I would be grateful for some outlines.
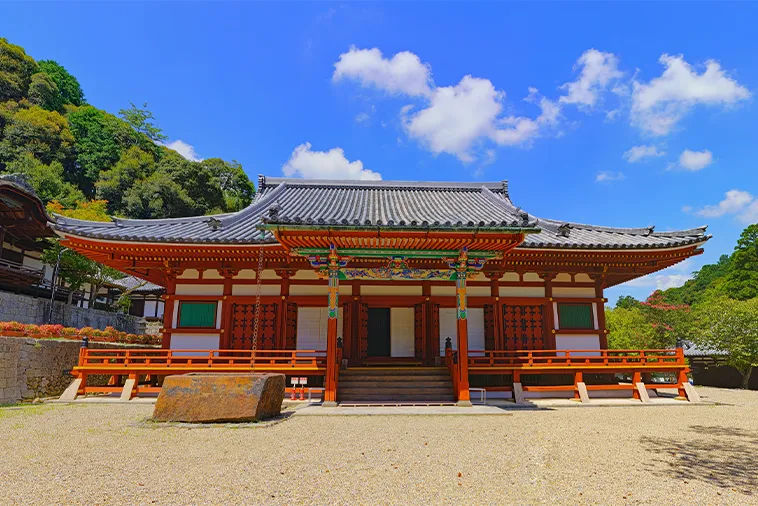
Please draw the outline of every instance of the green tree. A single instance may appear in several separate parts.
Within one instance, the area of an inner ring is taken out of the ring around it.
[[[752,224],[743,231],[732,255],[730,268],[726,278],[724,287],[729,296],[738,300],[745,300],[754,298],[758,296],[758,224]]]
[[[62,111],[63,104],[56,84],[49,76],[42,72],[38,72],[31,77],[28,93],[28,98],[29,102],[49,111]]]
[[[77,79],[73,76],[62,66],[54,60],[40,60],[38,64],[40,71],[44,72],[56,85],[59,92],[59,97],[62,104],[69,104],[79,106],[85,103],[83,91]]]
[[[185,210],[190,214],[180,214],[176,216],[184,216],[196,214],[202,214],[219,213],[225,211],[225,204],[224,195],[212,171],[204,164],[187,160],[174,151],[164,148],[165,152],[156,166],[156,172],[164,174],[179,186],[189,199],[190,206]]]
[[[148,178],[138,181],[125,193],[123,201],[123,211],[126,216],[139,219],[154,218],[164,218],[190,216],[195,214],[195,204],[184,189],[165,172],[156,172]]]
[[[628,309],[639,308],[641,302],[631,296],[619,296],[615,308]]]
[[[119,115],[133,127],[137,131],[143,134],[153,141],[160,143],[164,142],[168,137],[162,133],[162,129],[157,126],[154,122],[155,118],[150,110],[147,109],[147,103],[143,104],[142,108],[138,108],[134,103],[130,102],[130,108],[119,110]]]
[[[640,303],[640,308],[652,330],[653,340],[650,347],[657,348],[672,348],[680,341],[689,337],[691,330],[690,306],[683,304],[670,304],[665,301],[662,290],[656,290],[644,302]]]
[[[0,38],[0,103],[9,100],[19,101],[26,95],[31,79],[32,75],[38,72],[38,66],[34,59],[26,54],[23,48],[19,46],[11,44],[4,38]]]
[[[100,177],[101,171],[107,170],[115,165],[121,157],[123,152],[133,146],[139,145],[140,137],[131,127],[128,123],[110,114],[91,106],[83,106],[76,108],[72,108],[67,117],[71,131],[75,139],[76,155],[76,163],[80,173],[79,185],[89,197],[95,197],[95,184]]]
[[[55,111],[48,111],[38,106],[7,109],[5,115],[7,119],[0,144],[0,171],[8,163],[29,152],[47,166],[56,160],[63,165],[65,178],[73,182],[74,137],[68,127],[68,123],[62,115]]]
[[[657,348],[659,345],[655,331],[651,324],[647,319],[639,304],[635,307],[617,307],[613,309],[606,309],[606,327],[609,332],[608,337],[608,346],[612,349],[636,349]]]
[[[141,181],[148,177],[154,172],[155,166],[154,157],[135,146],[129,149],[123,153],[116,164],[110,169],[100,173],[100,177],[96,184],[98,198],[108,200],[108,210],[110,214],[124,214],[124,200],[128,191]]]
[[[72,184],[65,181],[63,176],[64,170],[60,162],[54,161],[49,165],[45,165],[30,153],[24,153],[21,157],[8,164],[6,168],[7,172],[23,174],[36,193],[45,204],[52,201],[58,201],[69,208],[86,199],[81,191]]]
[[[697,331],[693,335],[692,341],[704,348],[720,350],[727,353],[727,363],[737,369],[742,374],[742,388],[747,389],[753,369],[758,366],[758,298],[742,301],[738,301],[722,297],[698,307],[695,314]]]
[[[250,205],[255,194],[255,189],[253,184],[244,172],[241,165],[237,161],[227,162],[219,158],[204,159],[200,164],[204,167],[208,169],[223,193],[224,203],[224,211],[229,212],[238,211]]]

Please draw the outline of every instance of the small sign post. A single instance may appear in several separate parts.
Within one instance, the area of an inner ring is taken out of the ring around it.
[[[300,399],[301,401],[305,400],[304,394],[305,390],[305,385],[307,385],[307,377],[300,377],[299,380],[300,386],[301,384]]]
[[[290,399],[292,401],[296,400],[296,396],[297,386],[299,383],[300,378],[298,377],[292,377],[291,379],[292,389]]]

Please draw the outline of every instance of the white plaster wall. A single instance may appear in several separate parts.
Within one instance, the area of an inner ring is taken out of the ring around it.
[[[595,298],[595,289],[591,287],[553,287],[553,297],[556,298],[560,297],[581,298]]]
[[[233,284],[232,289],[232,295],[239,296],[255,296],[257,292],[257,285],[253,284]],[[276,296],[281,294],[281,285],[275,285],[261,284],[261,295],[268,296]]]
[[[387,285],[361,285],[361,295],[382,296],[391,296],[395,295],[404,296],[418,296],[422,295],[422,286],[406,286],[399,284]]]
[[[328,293],[328,284],[320,285],[297,285],[291,284],[289,293],[292,295],[321,295],[326,297]]]
[[[559,273],[553,280],[553,281],[558,282],[570,282],[572,281],[571,276],[569,273]]]
[[[411,357],[415,356],[414,321],[414,312],[413,308],[390,308],[390,348],[392,357]]]
[[[326,346],[328,327],[328,307],[298,307],[297,333],[296,348],[300,350],[325,350]],[[338,314],[338,337],[342,337],[342,327],[343,311],[341,307]]]
[[[219,296],[223,294],[223,285],[188,284],[176,284],[176,295],[202,295]]]
[[[203,279],[223,279],[223,278],[217,269],[208,269],[203,272]]]
[[[523,280],[523,281],[528,282],[544,282],[544,281],[537,273],[533,272],[526,272],[528,273],[524,273]]]
[[[155,309],[156,303],[158,306],[157,317],[162,319],[164,311],[164,304],[162,301],[146,300],[145,303],[145,308],[143,316],[151,317],[155,317]]]
[[[490,296],[491,292],[491,288],[488,286],[467,286],[466,290],[468,296],[479,296],[486,297]]]
[[[600,349],[599,335],[575,335],[577,334],[566,335],[556,334],[556,350],[596,350]],[[588,353],[577,353],[576,356],[598,356],[599,352],[590,352]]]
[[[593,282],[593,281],[588,274],[584,273],[577,273],[575,276],[574,281],[577,282]]]
[[[177,333],[171,335],[170,349],[175,350],[214,350],[219,348],[219,334],[181,334]],[[207,354],[202,352],[195,353],[190,352],[180,354],[185,355],[193,356],[197,355],[201,356]]]
[[[500,280],[500,281],[513,282],[519,282],[520,280],[519,274],[515,272],[505,272]]]
[[[451,286],[430,286],[431,290],[430,292],[432,296],[456,296],[456,288],[454,284],[451,284]]]
[[[238,272],[238,274],[233,278],[236,279],[254,279],[256,275],[256,270],[254,269],[243,269]]]
[[[178,277],[177,275],[177,279],[197,279],[199,278],[199,274],[198,270],[194,269],[185,269]]]
[[[440,340],[440,355],[445,356],[445,348],[446,340],[449,336],[451,339],[453,351],[457,349],[457,323],[456,308],[440,308],[439,312]]]
[[[499,287],[499,297],[545,297],[545,291],[544,287],[536,287],[530,286],[518,287],[503,286]]]
[[[291,280],[295,279],[302,280],[310,280],[321,279],[314,270],[306,269],[302,269],[296,271],[290,278]]]
[[[483,308],[468,308],[467,312],[468,326],[468,344],[469,350],[485,350],[484,322],[484,312]],[[439,318],[440,322],[440,352],[441,356],[445,356],[445,344],[447,336],[451,338],[453,350],[457,350],[457,315],[456,308],[440,308]]]

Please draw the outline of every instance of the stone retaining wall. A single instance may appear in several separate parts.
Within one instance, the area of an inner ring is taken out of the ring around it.
[[[81,341],[25,338],[0,336],[0,404],[8,404],[36,398],[59,396],[74,378],[68,372],[77,364]],[[144,348],[144,345],[123,345],[115,343],[96,343],[90,343],[90,348],[110,348],[121,347]]]
[[[142,318],[125,314],[115,313],[94,309],[82,308],[56,301],[54,305],[51,323],[77,328],[90,327],[102,330],[109,326],[128,333],[137,334],[145,333],[146,321]],[[32,324],[47,324],[50,305],[50,300],[4,292],[0,292],[0,321],[13,321]]]

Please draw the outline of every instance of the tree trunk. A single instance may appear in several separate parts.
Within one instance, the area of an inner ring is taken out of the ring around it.
[[[747,370],[742,371],[742,381],[741,388],[746,390],[749,388],[749,384],[753,367],[749,366],[745,369]]]

